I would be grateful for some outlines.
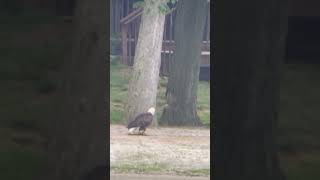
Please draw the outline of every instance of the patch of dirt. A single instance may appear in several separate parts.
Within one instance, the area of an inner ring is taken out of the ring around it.
[[[128,135],[127,130],[123,125],[110,125],[110,159],[111,167],[124,165],[128,165],[151,164],[165,164],[166,170],[170,169],[176,171],[181,171],[193,169],[210,169],[210,130],[206,128],[174,128],[168,127],[148,128],[146,132],[147,136]]]

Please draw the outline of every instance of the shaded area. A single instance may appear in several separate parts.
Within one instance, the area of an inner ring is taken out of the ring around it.
[[[286,61],[290,63],[315,63],[320,64],[320,59],[319,61],[320,53],[319,49],[320,47],[319,43],[320,41],[320,16],[291,16],[288,20],[288,26],[287,49],[287,55],[288,59]]]
[[[1,42],[0,43],[0,81],[1,85],[0,92],[0,112],[1,116],[0,121],[0,159],[1,179],[7,179],[16,180],[20,179],[29,180],[34,180],[38,175],[41,169],[44,158],[43,150],[47,147],[47,142],[48,122],[47,115],[52,112],[53,103],[56,96],[55,91],[59,84],[59,74],[66,47],[70,44],[69,32],[70,34],[70,24],[65,22],[63,18],[58,18],[54,16],[38,15],[10,16],[5,15],[0,18],[0,27],[2,31],[0,35]]]

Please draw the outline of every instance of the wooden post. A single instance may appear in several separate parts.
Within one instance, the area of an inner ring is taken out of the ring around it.
[[[127,65],[131,66],[132,64],[133,66],[132,53],[132,24],[134,23],[130,23],[129,25],[128,23],[128,32],[127,30],[128,34],[128,44],[127,42],[128,46],[128,50]]]
[[[118,32],[121,30],[120,20],[121,20],[120,16],[120,12],[119,10],[120,8],[119,1],[115,0],[114,4],[115,2],[114,8],[115,6],[115,23],[116,21],[115,26],[115,31]]]
[[[133,59],[134,59],[136,47],[137,46],[138,34],[137,32],[139,31],[137,30],[139,26],[140,21],[138,21],[138,19],[134,21],[133,28],[133,51],[132,49],[133,53]]]
[[[205,37],[207,37],[206,40],[206,41],[210,41],[210,8],[209,6],[209,11],[208,15],[207,19],[208,17],[207,22],[207,36]]]
[[[166,16],[165,21],[164,28],[163,41],[161,49],[164,51],[162,52],[161,53],[161,60],[160,71],[160,75],[162,76],[164,75],[165,61],[167,58],[166,49],[167,33],[167,18]]]
[[[122,63],[125,64],[126,64],[128,56],[127,51],[127,44],[128,46],[127,40],[128,28],[127,24],[124,24],[123,23],[121,32],[122,36]]]

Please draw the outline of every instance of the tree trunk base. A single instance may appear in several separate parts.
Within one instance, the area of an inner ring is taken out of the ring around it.
[[[182,110],[172,107],[168,106],[164,108],[163,113],[160,119],[159,123],[160,125],[177,126],[201,126],[203,125],[200,120],[196,112],[192,112],[192,108],[187,108],[191,110],[190,111]]]

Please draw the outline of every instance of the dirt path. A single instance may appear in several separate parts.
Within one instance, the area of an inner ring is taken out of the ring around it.
[[[110,134],[110,149],[111,173],[120,173],[122,172],[129,173],[160,174],[175,174],[194,175],[209,176],[210,156],[210,133],[209,129],[199,128],[154,128],[146,130],[147,136],[131,136],[127,135],[127,130],[124,126],[116,125],[111,125]]]
[[[147,180],[208,180],[211,178],[207,177],[196,177],[178,176],[171,176],[161,175],[163,176],[156,175],[158,176],[152,175],[146,175],[124,174],[119,174],[115,175],[111,175],[110,178],[112,180]]]

